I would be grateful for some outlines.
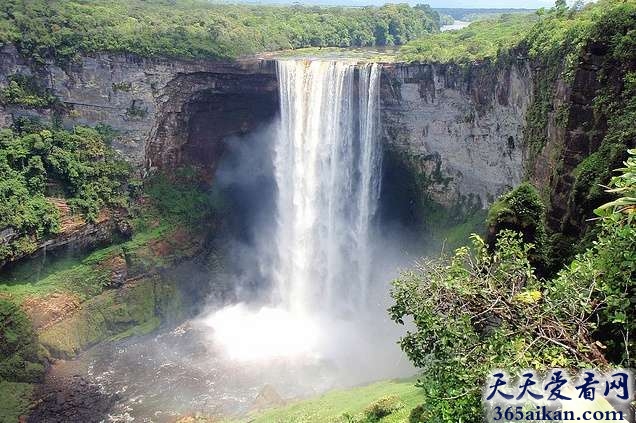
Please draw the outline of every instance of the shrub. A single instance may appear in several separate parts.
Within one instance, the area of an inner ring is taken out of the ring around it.
[[[8,76],[8,84],[5,88],[0,88],[0,104],[9,105],[19,105],[34,108],[45,108],[55,104],[58,99],[47,90],[42,88],[38,85],[34,77],[17,74]]]
[[[523,236],[523,241],[534,245],[529,258],[533,265],[543,271],[547,264],[546,249],[546,238],[545,221],[546,213],[545,206],[536,189],[530,183],[523,183],[516,188],[500,197],[490,208],[488,212],[487,221],[489,228],[488,243],[492,249],[495,245],[499,233],[505,229],[520,232]]]
[[[364,410],[364,414],[367,419],[367,421],[372,422],[378,421],[382,418],[387,416],[404,407],[404,405],[401,401],[396,395],[381,398],[368,405]]]
[[[622,197],[600,208],[599,213],[603,216],[599,233],[591,248],[579,255],[553,278],[548,280],[538,278],[530,264],[529,253],[533,246],[524,242],[522,235],[505,229],[498,234],[494,250],[489,250],[481,237],[473,236],[473,246],[458,249],[452,257],[426,260],[394,282],[392,293],[394,304],[389,310],[392,320],[402,324],[407,317],[413,320],[415,328],[402,338],[401,347],[416,366],[423,368],[423,377],[417,382],[426,392],[427,401],[412,414],[412,420],[429,421],[433,418],[452,423],[459,414],[466,421],[481,422],[480,390],[487,372],[494,368],[504,368],[512,372],[526,368],[533,368],[540,372],[549,368],[576,368],[613,363],[626,367],[634,367],[636,322],[632,311],[636,293],[636,151],[632,151],[621,176],[613,179],[611,193],[618,193]]]

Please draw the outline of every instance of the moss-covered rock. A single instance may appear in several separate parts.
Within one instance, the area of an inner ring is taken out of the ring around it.
[[[108,290],[82,304],[80,309],[71,316],[43,330],[39,335],[39,340],[52,355],[66,358],[72,357],[82,350],[101,341],[124,338],[128,336],[147,334],[159,327],[162,322],[175,321],[183,316],[181,295],[175,282],[158,276],[151,276],[127,284],[118,290]]]
[[[45,368],[43,358],[38,348],[37,339],[33,331],[31,323],[23,310],[13,302],[5,299],[0,299],[0,380],[16,382],[37,382],[43,377]]]

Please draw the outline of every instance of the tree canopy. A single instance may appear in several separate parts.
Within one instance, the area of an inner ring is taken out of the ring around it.
[[[0,7],[0,44],[12,42],[25,54],[37,60],[52,57],[68,61],[79,54],[103,51],[133,53],[143,56],[162,56],[196,58],[230,58],[259,52],[304,47],[333,47],[398,45],[439,29],[439,15],[428,8],[412,8],[405,4],[392,4],[381,7],[348,8],[340,7],[263,6],[218,4],[197,0],[65,0],[54,1],[40,0],[7,0]]]

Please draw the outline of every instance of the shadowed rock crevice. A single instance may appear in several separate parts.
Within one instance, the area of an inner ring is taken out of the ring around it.
[[[232,74],[196,73],[185,75],[180,75],[167,84],[162,96],[158,100],[156,126],[151,132],[146,149],[146,165],[149,170],[159,169],[168,170],[186,164],[195,164],[208,169],[209,175],[213,173],[225,148],[225,141],[228,137],[245,135],[263,124],[273,120],[278,110],[277,85],[274,74]]]

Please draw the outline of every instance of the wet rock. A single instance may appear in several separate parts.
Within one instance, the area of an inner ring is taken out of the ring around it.
[[[99,386],[91,384],[81,377],[75,375],[70,377],[53,374],[49,376],[44,384],[37,390],[35,406],[29,416],[20,420],[29,423],[95,423],[105,420],[118,398],[116,395],[112,395],[102,392]]]
[[[260,410],[276,406],[280,406],[285,404],[286,402],[280,395],[272,385],[266,384],[262,389],[254,401],[251,408],[253,410]]]

